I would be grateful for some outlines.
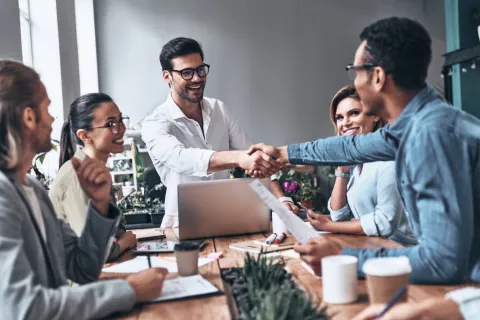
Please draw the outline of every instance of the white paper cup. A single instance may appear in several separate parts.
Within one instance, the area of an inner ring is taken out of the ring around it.
[[[322,259],[322,270],[323,292],[323,301],[327,303],[336,304],[345,304],[355,302],[358,298],[357,271],[357,264],[358,260],[356,257],[344,255],[338,255],[334,256],[329,256]]]
[[[401,257],[373,258],[366,261],[363,266],[363,270],[366,275],[367,288],[369,297],[370,303],[387,303],[400,288],[404,286],[408,286],[411,269],[408,257],[403,256]],[[398,301],[407,301],[408,289],[402,298]]]
[[[272,213],[272,225],[273,233],[275,233],[278,235],[284,233],[288,234],[289,233],[287,228],[286,226],[280,218],[277,213],[273,212]]]
[[[177,263],[178,274],[181,276],[189,276],[194,275],[198,273],[198,266],[199,246],[197,243],[187,242],[182,242],[175,245],[174,250]]]

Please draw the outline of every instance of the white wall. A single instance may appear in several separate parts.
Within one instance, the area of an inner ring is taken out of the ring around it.
[[[224,100],[254,140],[275,144],[282,144],[310,140],[331,135],[333,131],[328,115],[329,102],[338,88],[350,83],[343,66],[351,62],[359,42],[359,34],[363,27],[378,19],[395,15],[415,18],[434,30],[434,59],[429,80],[434,84],[441,83],[440,72],[444,50],[444,29],[443,0],[301,0],[256,1],[252,0],[139,0],[95,0],[95,21],[96,25],[100,90],[112,95],[124,113],[128,114],[135,124],[165,100],[169,88],[162,80],[158,58],[162,45],[176,36],[191,37],[201,42],[205,52],[205,61],[212,66],[205,95]]]
[[[19,8],[18,0],[1,0],[0,3],[0,58],[8,58],[22,61],[21,35],[20,31]]]

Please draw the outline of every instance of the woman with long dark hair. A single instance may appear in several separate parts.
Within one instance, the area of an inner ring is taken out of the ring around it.
[[[87,194],[83,191],[70,161],[75,153],[75,145],[79,146],[84,153],[89,157],[106,163],[111,153],[120,153],[124,151],[123,141],[126,128],[124,122],[127,118],[122,115],[117,105],[108,95],[101,93],[94,93],[84,95],[78,98],[71,104],[68,117],[63,126],[61,135],[60,150],[60,169],[50,191],[50,196],[55,208],[58,217],[67,222],[77,235],[81,234],[86,221],[86,210],[89,200]],[[132,248],[136,245],[136,236],[131,232],[127,232],[121,223],[115,236],[116,240],[113,245],[107,260],[111,261],[116,259],[125,250]]]

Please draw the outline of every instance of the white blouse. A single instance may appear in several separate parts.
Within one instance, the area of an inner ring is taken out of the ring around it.
[[[334,211],[331,207],[331,197],[328,203],[328,207],[333,221],[346,221],[359,219],[362,227],[366,235],[371,236],[385,236],[404,245],[413,245],[418,243],[408,224],[408,221],[396,183],[395,174],[395,164],[392,160],[387,162],[364,163],[361,173],[358,166],[354,167],[352,174],[347,186],[347,204],[342,208]]]

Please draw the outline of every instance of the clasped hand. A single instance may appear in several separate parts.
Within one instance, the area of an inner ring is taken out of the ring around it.
[[[278,172],[289,161],[285,161],[281,156],[279,148],[278,148],[261,143],[259,144],[253,145],[248,149],[246,153],[250,159],[250,163],[241,167],[246,170],[246,174],[254,177],[261,178],[267,177],[272,175]]]

